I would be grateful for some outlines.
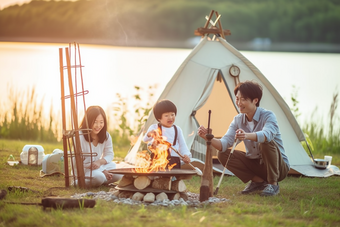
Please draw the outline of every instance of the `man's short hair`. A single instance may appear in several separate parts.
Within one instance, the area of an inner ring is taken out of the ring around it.
[[[249,98],[252,102],[256,97],[258,100],[258,102],[256,104],[257,108],[260,104],[260,101],[262,97],[263,91],[263,87],[256,82],[252,81],[243,81],[245,82],[240,82],[234,89],[234,94],[236,95],[239,90],[243,98],[247,99]]]
[[[170,112],[174,112],[176,116],[177,114],[177,109],[174,103],[173,103],[169,100],[164,99],[159,101],[154,105],[153,110],[154,115],[157,121],[162,118],[162,114],[165,113]]]

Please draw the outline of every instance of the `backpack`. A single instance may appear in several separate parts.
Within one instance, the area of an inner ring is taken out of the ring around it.
[[[63,151],[59,149],[55,149],[52,153],[52,154],[45,155],[45,156],[42,162],[42,169],[40,172],[41,177],[43,177],[47,175],[50,175],[58,173],[60,174],[64,174],[64,153]]]

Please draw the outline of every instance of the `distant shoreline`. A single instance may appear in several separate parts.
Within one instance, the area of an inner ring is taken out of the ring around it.
[[[191,40],[182,41],[162,40],[114,40],[94,39],[90,39],[68,38],[70,39],[62,38],[44,38],[22,37],[0,37],[0,42],[22,42],[45,43],[65,43],[76,42],[81,44],[104,45],[116,46],[129,47],[139,47],[162,48],[169,48],[190,49],[194,48],[199,41],[199,37],[195,37]],[[231,40],[230,44],[240,51],[257,51],[280,52],[304,52],[327,53],[340,53],[340,44],[314,43],[271,43],[269,44],[265,43],[243,42],[232,42]]]

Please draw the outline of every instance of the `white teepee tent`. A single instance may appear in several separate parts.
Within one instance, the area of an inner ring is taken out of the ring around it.
[[[305,137],[290,109],[278,92],[258,69],[237,50],[227,42],[224,38],[215,36],[212,40],[208,35],[205,35],[182,64],[169,82],[158,99],[170,99],[177,107],[176,125],[180,126],[183,131],[187,145],[191,150],[193,157],[203,163],[205,159],[206,145],[204,140],[197,136],[197,130],[200,124],[207,127],[208,117],[208,110],[212,110],[210,125],[216,138],[222,137],[227,130],[229,125],[233,118],[238,112],[234,101],[235,99],[233,91],[235,86],[238,81],[254,80],[263,86],[263,95],[260,106],[266,109],[272,110],[276,115],[281,132],[285,150],[291,165],[291,173],[317,177],[325,177],[340,173],[339,169],[336,167],[324,169],[318,169],[314,167],[314,163],[308,155],[301,144],[302,141],[306,141]],[[141,135],[124,160],[129,163],[135,163],[136,152],[140,149],[141,141],[145,131]],[[241,70],[239,76],[235,77],[228,72],[233,64]],[[147,129],[152,124],[157,122],[151,112],[144,128]],[[242,142],[236,149],[245,150]],[[225,174],[231,174],[229,171]]]

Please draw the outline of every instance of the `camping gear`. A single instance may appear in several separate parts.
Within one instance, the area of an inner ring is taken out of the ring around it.
[[[42,162],[42,167],[41,176],[51,175],[57,173],[65,174],[64,173],[64,153],[63,151],[59,149],[55,149],[52,153],[52,154],[45,155],[45,156]]]
[[[327,161],[329,161],[329,164],[327,165],[331,165],[332,157],[333,156],[324,156],[324,159]]]
[[[43,159],[45,155],[43,147],[40,145],[25,145],[22,150],[21,154],[20,155],[21,163],[27,165],[41,165]]]
[[[290,163],[290,174],[296,174],[317,177],[322,177],[329,176],[340,173],[339,169],[332,171],[325,171],[315,168],[313,162],[303,147],[301,142],[308,144],[304,135],[301,129],[289,107],[281,96],[259,69],[254,65],[221,36],[213,39],[210,34],[205,33],[200,41],[179,67],[164,89],[158,100],[167,99],[172,101],[180,112],[176,117],[176,124],[181,127],[187,145],[193,155],[192,164],[195,165],[195,159],[202,163],[205,163],[205,155],[206,145],[204,140],[197,135],[197,130],[200,125],[204,123],[209,109],[215,113],[211,123],[213,127],[215,138],[221,138],[226,132],[234,117],[238,112],[233,91],[238,81],[254,80],[262,86],[264,95],[261,100],[261,107],[273,111],[277,118],[286,152]],[[140,133],[140,137],[125,158],[125,162],[135,164],[135,156],[139,149],[144,133]],[[147,128],[152,124],[158,123],[152,114],[150,114],[143,128]],[[233,65],[239,68],[240,72],[230,74],[230,69]],[[240,143],[235,149],[245,151],[244,143]],[[192,89],[182,89],[186,86],[190,86]],[[223,166],[220,165],[221,168],[219,173],[223,172]],[[219,31],[217,27],[214,31]]]
[[[201,181],[200,194],[199,198],[200,202],[206,201],[211,197],[213,196],[213,178],[212,157],[212,148],[211,141],[214,137],[214,135],[210,134],[210,122],[211,110],[209,110],[208,113],[208,125],[206,137],[207,141],[206,142],[206,150],[205,163],[203,171],[203,176],[202,174]]]
[[[216,188],[214,192],[214,195],[217,195],[218,193],[219,188],[221,183],[224,176],[225,171],[227,168],[228,163],[230,159],[233,154],[234,150],[236,146],[239,141],[238,138],[234,143],[231,151],[225,165],[221,175],[220,178],[220,179]]]
[[[80,51],[78,42],[73,44],[69,43],[69,47],[65,47],[65,60],[63,53],[63,48],[59,48],[60,81],[61,83],[61,98],[63,142],[64,157],[65,161],[65,187],[69,187],[70,183],[70,179],[73,179],[73,185],[76,185],[81,188],[85,188],[85,175],[83,163],[83,158],[84,154],[82,153],[79,136],[78,111],[78,96],[82,96],[82,104],[84,105],[79,104],[79,107],[83,106],[83,112],[86,112],[85,95],[89,93],[89,91],[84,89],[83,77],[82,72],[82,67]],[[66,99],[70,99],[70,113],[66,116]],[[71,123],[71,127],[68,129],[66,128],[67,116]],[[65,88],[68,83],[69,95],[65,95]],[[73,173],[77,173],[77,176],[70,176],[69,170]],[[75,56],[73,60],[74,65],[71,65],[71,56]],[[67,70],[67,80],[64,76],[64,70]],[[93,156],[91,145],[90,147],[91,151],[89,154]],[[68,164],[69,159],[71,164],[70,170]],[[64,67],[64,59],[66,63]],[[77,90],[81,88],[81,91]],[[73,76],[71,68],[73,71]],[[85,117],[87,123],[87,118]],[[74,53],[71,51],[74,50]]]
[[[11,166],[17,165],[19,162],[18,160],[17,162],[12,154],[8,157],[7,161],[7,165],[8,164]]]
[[[319,169],[326,169],[329,164],[329,161],[324,159],[314,159],[315,167]]]

